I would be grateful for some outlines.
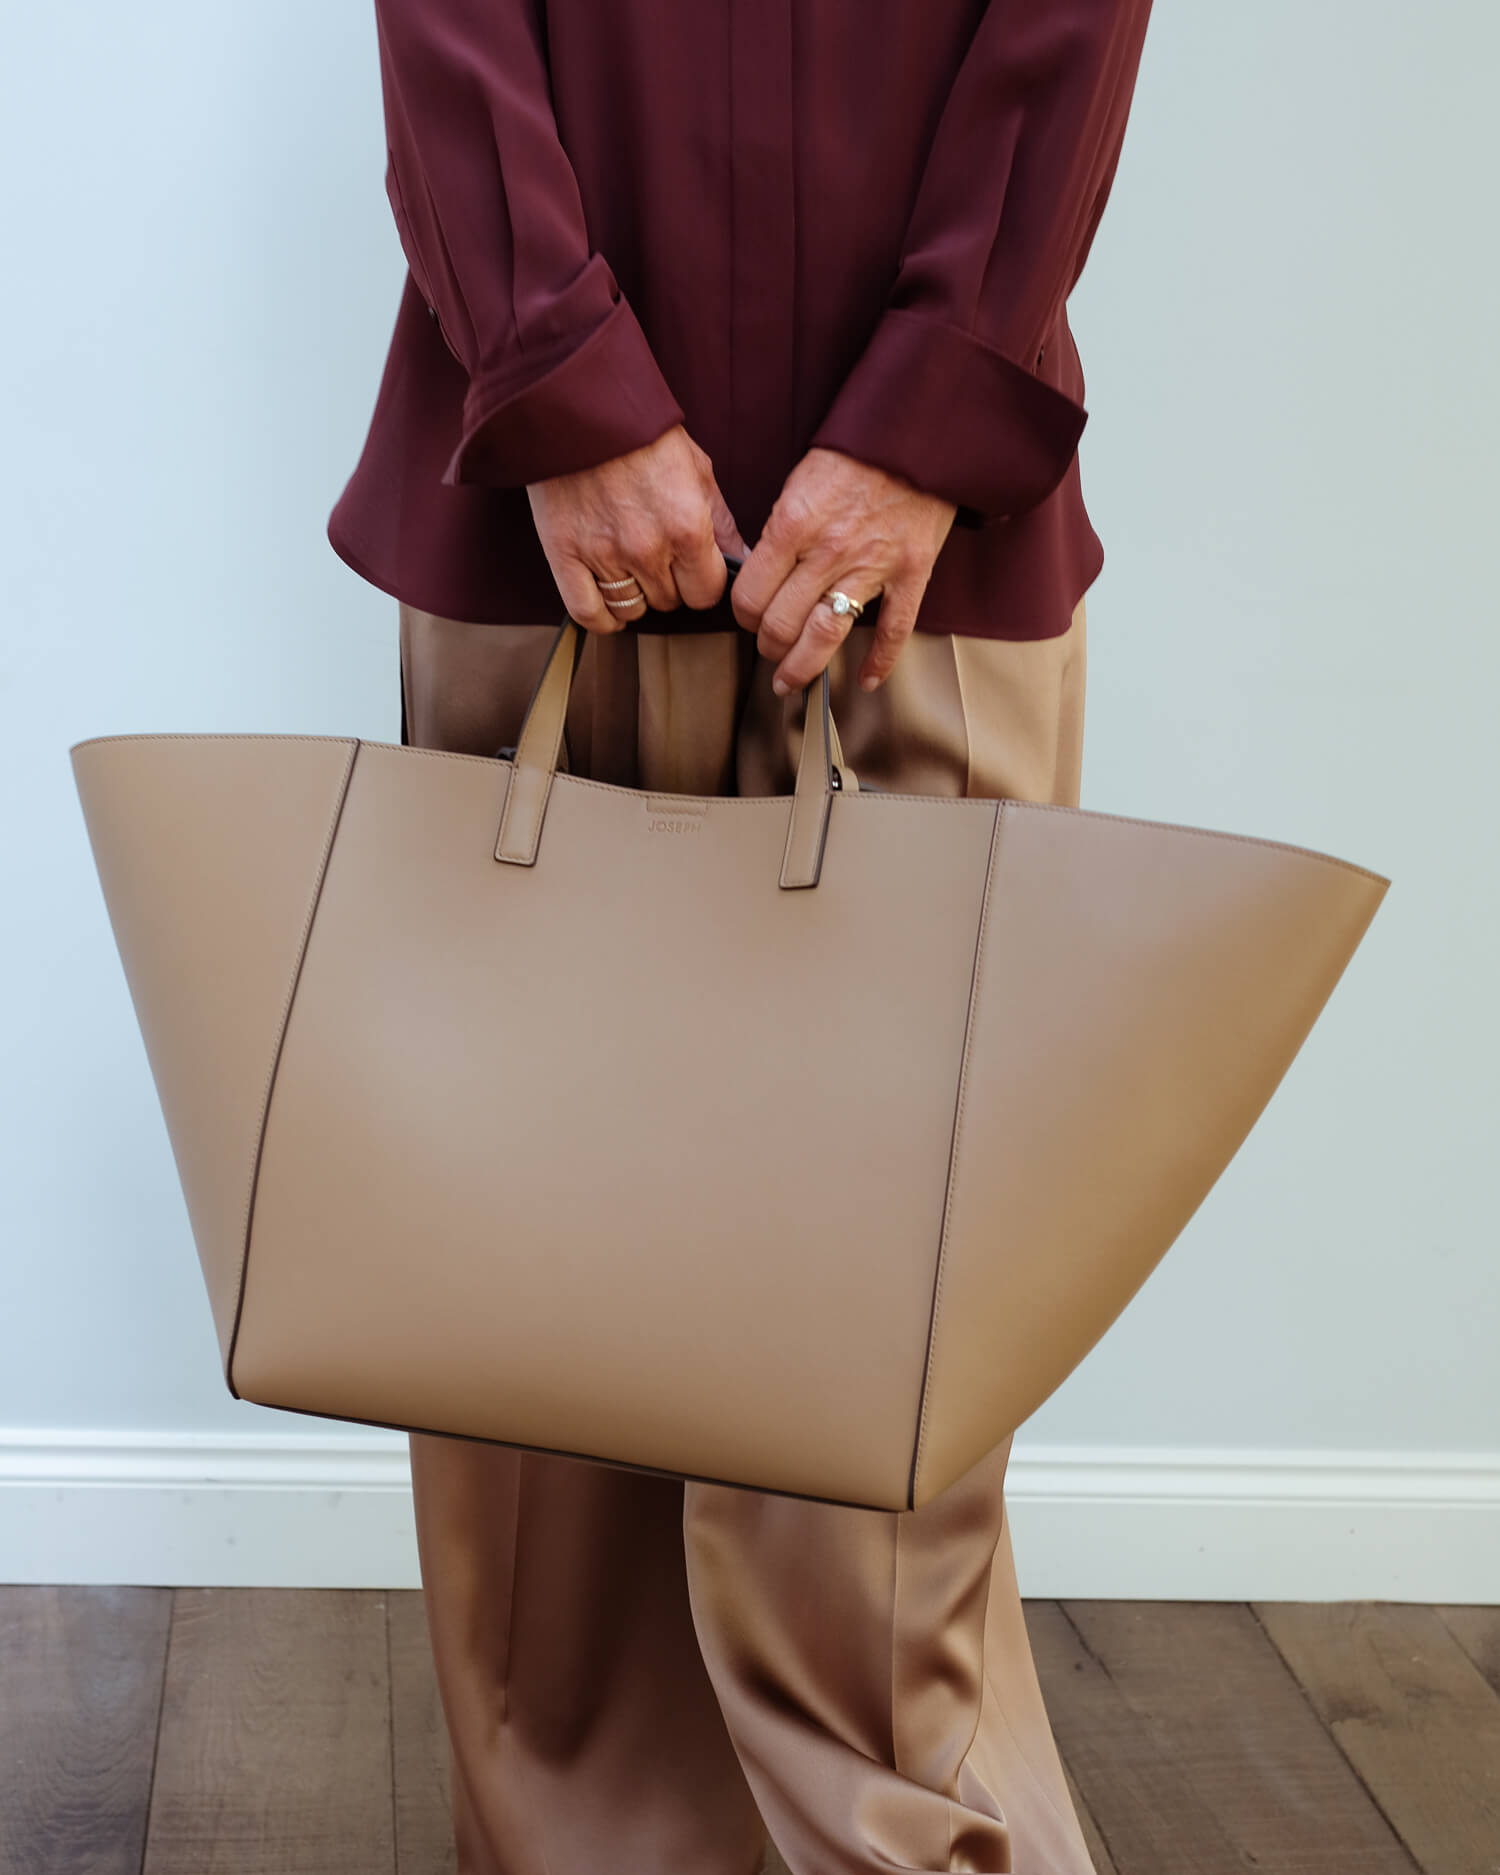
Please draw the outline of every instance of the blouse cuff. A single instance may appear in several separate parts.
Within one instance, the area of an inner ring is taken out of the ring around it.
[[[442,477],[444,483],[514,487],[589,468],[652,442],[686,416],[667,384],[629,302],[621,295],[605,318],[579,343],[547,349],[540,374],[536,355],[474,374],[464,399],[462,435]]]
[[[888,308],[811,441],[881,467],[957,505],[956,523],[971,526],[1025,511],[1039,503],[1060,483],[1075,453],[1088,415],[1084,407],[1027,371],[995,347],[962,328],[909,308]]]

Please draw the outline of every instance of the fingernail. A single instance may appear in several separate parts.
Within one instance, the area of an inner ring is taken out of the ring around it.
[[[860,678],[860,684],[862,689],[867,692],[873,691],[877,686],[879,681],[878,677],[872,674],[866,674]]]
[[[779,696],[785,696],[789,691],[791,686],[783,676],[779,674],[773,676],[772,683],[773,692]]]

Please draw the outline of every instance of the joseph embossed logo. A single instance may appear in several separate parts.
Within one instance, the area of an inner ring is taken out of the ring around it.
[[[646,830],[651,833],[681,836],[700,833],[707,811],[707,803],[687,800],[677,797],[653,797],[648,795],[645,800]]]

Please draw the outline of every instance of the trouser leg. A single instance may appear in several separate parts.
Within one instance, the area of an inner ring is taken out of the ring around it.
[[[408,1436],[424,1599],[448,1737],[459,1875],[593,1875],[605,1868],[675,1875],[752,1875],[766,1833],[731,1744],[698,1648],[686,1590],[681,1482],[567,1458],[416,1432]],[[733,690],[724,652],[687,651],[668,662],[658,646],[648,648],[643,686],[633,635],[588,640],[568,712],[568,758],[573,771],[628,785],[716,788],[730,755]],[[488,755],[514,740],[556,626],[485,627],[401,609],[403,707],[411,744]]]
[[[450,1742],[455,1831],[460,1875],[589,1875],[600,1866],[751,1875],[765,1834],[724,1727],[695,1639],[685,1590],[681,1484],[578,1460],[413,1432],[410,1440],[421,1573],[435,1666]]]
[[[1009,1437],[938,1497],[916,1512],[868,1512],[689,1481],[684,1496],[684,1538],[695,1628],[731,1737],[770,1831],[795,1875],[846,1875],[877,1868],[1091,1875],[1091,1861],[1071,1802],[1036,1677],[1014,1570],[1004,1493]],[[913,636],[888,682],[867,699],[853,679],[871,627],[856,627],[830,666],[833,707],[846,757],[861,781],[912,792],[987,795],[1077,804],[1081,773],[1085,619],[1082,604],[1064,637],[1030,644]],[[801,736],[803,698],[774,699],[765,661],[754,675],[736,750],[741,793],[789,789]],[[879,967],[873,952],[852,967]]]

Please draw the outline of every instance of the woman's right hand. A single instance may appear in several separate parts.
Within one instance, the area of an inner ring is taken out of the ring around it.
[[[710,459],[679,423],[651,443],[596,466],[527,485],[538,534],[568,614],[588,631],[619,631],[652,608],[709,607],[723,595],[728,575],[724,555],[743,560],[748,551],[713,475]],[[606,600],[628,598],[634,589],[617,586],[601,592],[598,581],[620,581],[632,575],[643,591],[626,604],[607,605]]]

